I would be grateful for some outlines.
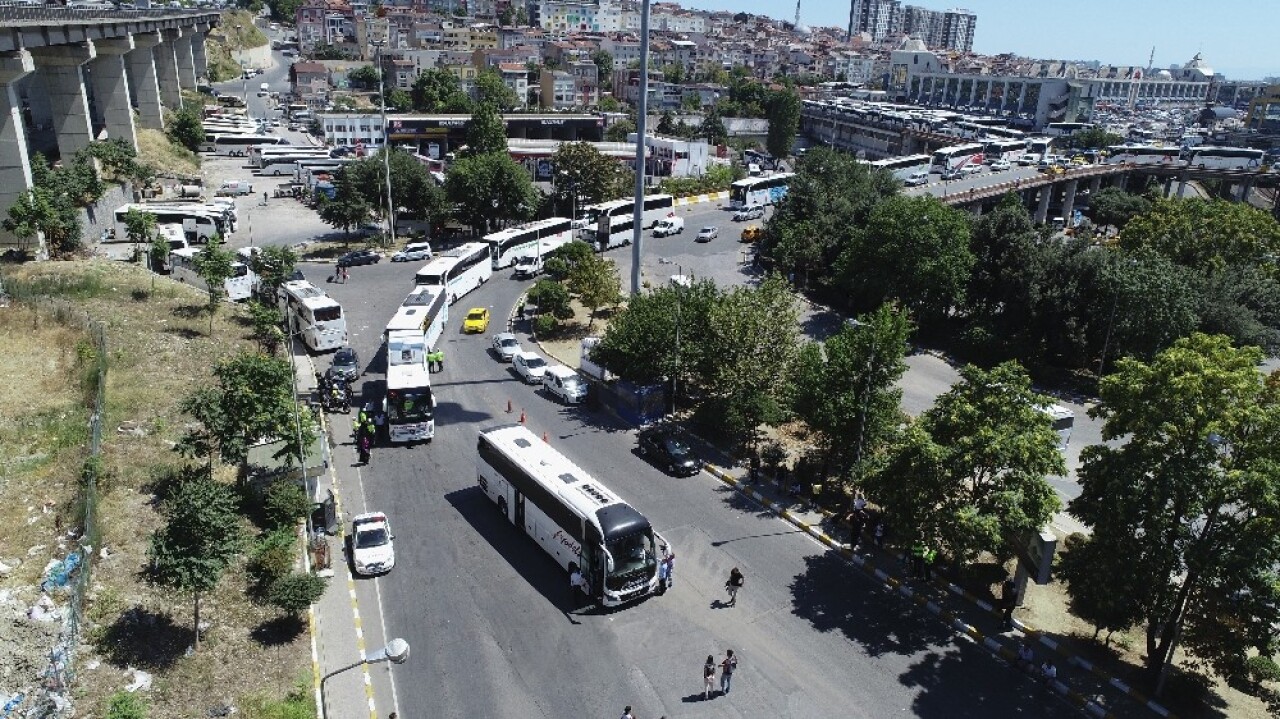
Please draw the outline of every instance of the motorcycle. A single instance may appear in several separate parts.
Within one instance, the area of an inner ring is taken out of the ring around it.
[[[344,383],[336,381],[330,381],[327,392],[323,395],[324,401],[324,409],[328,412],[333,412],[340,411],[345,414],[350,412],[350,402],[351,396],[349,388]]]

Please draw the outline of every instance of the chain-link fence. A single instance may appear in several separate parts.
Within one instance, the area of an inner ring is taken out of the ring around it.
[[[64,299],[45,294],[50,288],[18,282],[0,272],[0,307],[19,306],[31,311],[33,331],[48,322],[82,329],[86,335],[88,351],[80,351],[84,400],[90,412],[90,434],[88,452],[83,465],[74,532],[78,532],[79,546],[48,569],[41,588],[50,593],[65,593],[65,619],[60,633],[48,654],[48,663],[43,672],[39,686],[32,696],[14,698],[0,712],[0,717],[22,717],[26,719],[58,719],[71,716],[70,686],[74,678],[74,653],[80,641],[85,594],[90,580],[95,548],[99,546],[98,480],[102,472],[102,424],[104,420],[107,350],[104,326],[84,310]]]

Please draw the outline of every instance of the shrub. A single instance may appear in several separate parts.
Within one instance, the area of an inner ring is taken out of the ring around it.
[[[267,526],[271,529],[292,528],[311,512],[311,503],[304,490],[298,483],[291,480],[277,480],[270,485],[264,498],[263,509]]]
[[[253,549],[247,568],[250,577],[259,592],[266,591],[274,582],[290,573],[293,568],[297,549],[295,532],[289,528],[282,528],[265,535]]]
[[[267,593],[267,601],[292,616],[299,615],[322,596],[326,587],[326,580],[311,573],[294,572],[276,579],[269,587]]]
[[[107,719],[147,719],[147,706],[143,697],[135,693],[126,692],[122,690],[117,692],[110,697],[106,715]]]

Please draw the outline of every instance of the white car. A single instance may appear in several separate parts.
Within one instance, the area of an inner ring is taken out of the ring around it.
[[[1008,160],[1000,159],[991,163],[990,167],[991,171],[1002,171],[1010,169],[1011,164]]]
[[[547,367],[547,362],[534,352],[522,351],[513,355],[512,362],[513,367],[523,381],[529,384],[541,384]]]
[[[733,216],[734,221],[748,221],[764,218],[765,210],[762,205],[751,205],[736,212]]]
[[[431,247],[429,243],[423,242],[421,243],[410,243],[406,245],[404,249],[394,254],[391,258],[391,262],[404,262],[422,260],[430,260],[433,255]],[[377,228],[380,232],[381,227]]]
[[[511,333],[507,332],[503,332],[495,335],[492,341],[492,348],[497,358],[504,362],[512,362],[515,356],[523,352],[523,350],[517,338]]]
[[[708,226],[701,229],[698,233],[695,239],[695,242],[708,242],[718,237],[718,228],[714,226]]]
[[[1024,154],[1018,158],[1017,163],[1020,166],[1033,166],[1038,163],[1038,159],[1035,155],[1029,154]]]
[[[359,514],[352,520],[351,555],[355,573],[364,576],[383,574],[390,571],[395,565],[394,540],[386,514],[379,512]]]

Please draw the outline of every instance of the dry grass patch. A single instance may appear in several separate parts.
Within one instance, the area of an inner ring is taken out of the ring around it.
[[[208,335],[208,318],[203,311],[206,294],[163,278],[156,281],[134,266],[104,261],[28,264],[11,273],[19,282],[42,283],[50,287],[88,287],[73,300],[106,326],[109,365],[104,433],[104,462],[108,478],[100,503],[101,546],[108,552],[96,562],[86,600],[85,649],[78,654],[75,698],[82,714],[102,714],[108,696],[130,682],[129,666],[153,673],[154,685],[148,695],[151,719],[200,716],[227,703],[238,705],[252,696],[282,696],[293,688],[308,665],[307,635],[278,631],[277,612],[250,600],[241,565],[226,573],[217,591],[202,601],[202,619],[207,622],[199,654],[187,656],[192,636],[191,600],[148,585],[143,576],[150,533],[162,523],[153,497],[167,469],[179,463],[172,448],[188,421],[178,410],[179,401],[211,377],[211,368],[221,359],[251,346],[239,307],[223,306],[214,319],[212,340]],[[75,391],[75,332],[56,327],[49,339],[30,332],[17,312],[19,333],[0,323],[0,338],[9,339],[0,398],[0,457],[16,461],[35,452],[6,438],[13,407],[42,408],[40,416],[60,417],[59,409],[80,400]],[[34,469],[66,478],[78,477],[84,437],[68,430],[76,460],[66,465],[26,460]],[[50,431],[44,445],[66,443]],[[9,537],[0,540],[0,556],[7,554]],[[8,512],[16,502],[0,503]]]
[[[139,161],[155,167],[158,173],[182,176],[197,176],[200,171],[200,162],[198,156],[184,147],[172,141],[160,130],[139,128],[137,132]]]

